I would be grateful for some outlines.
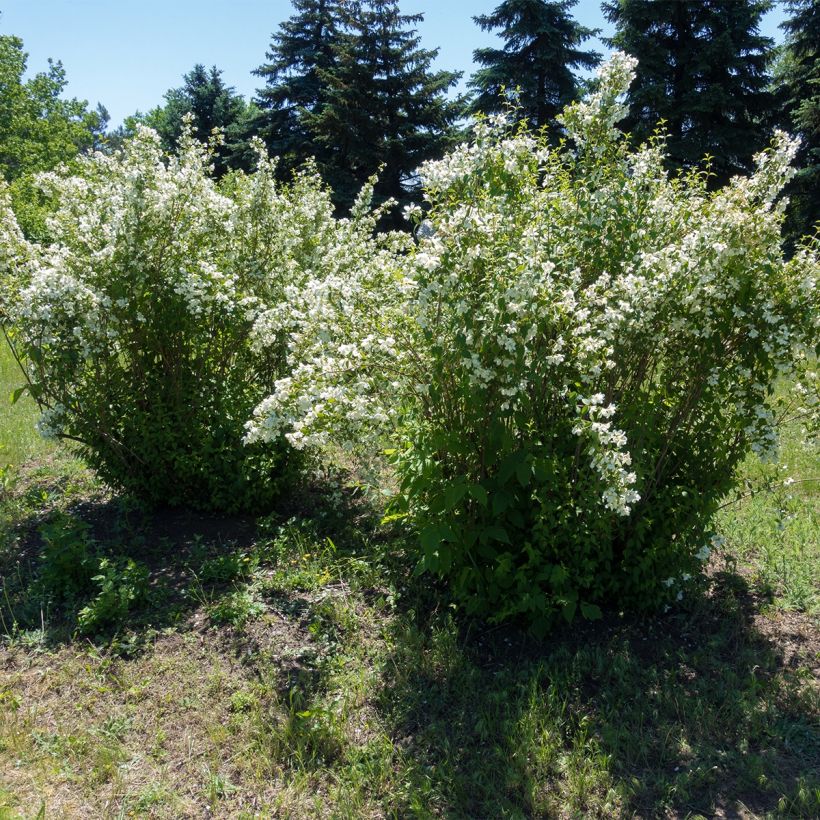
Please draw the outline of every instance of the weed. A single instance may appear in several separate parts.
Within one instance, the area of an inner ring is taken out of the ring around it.
[[[119,560],[104,558],[99,562],[97,575],[92,578],[98,589],[96,596],[78,612],[77,621],[79,631],[84,634],[93,634],[101,629],[121,625],[134,605],[147,600],[149,574],[147,568],[131,559]]]
[[[259,600],[251,588],[238,588],[232,592],[219,599],[209,607],[208,614],[213,624],[228,624],[239,626],[251,619],[261,616],[266,610],[265,604]]]
[[[43,589],[59,603],[70,603],[85,596],[92,589],[94,576],[99,566],[93,552],[89,534],[89,526],[83,521],[73,516],[63,513],[58,513],[39,529],[43,542],[40,576]]]
[[[258,555],[242,552],[218,555],[204,561],[199,572],[199,579],[202,583],[223,584],[246,578],[255,572],[259,564]]]

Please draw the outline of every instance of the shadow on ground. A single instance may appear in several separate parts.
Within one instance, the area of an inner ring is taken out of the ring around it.
[[[820,808],[820,704],[818,700],[818,633],[809,625],[792,632],[785,647],[776,628],[769,628],[743,577],[717,572],[709,596],[663,618],[582,625],[537,647],[515,632],[498,631],[461,637],[452,623],[426,632],[400,621],[380,709],[415,781],[413,793],[425,793],[436,814],[447,817],[581,817],[596,816],[683,817],[816,816]]]
[[[0,625],[3,633],[31,648],[56,649],[80,638],[109,646],[127,632],[130,651],[136,650],[166,628],[201,626],[203,610],[210,612],[214,623],[238,624],[255,615],[253,601],[246,594],[249,581],[263,563],[277,563],[286,553],[321,542],[331,543],[334,553],[357,552],[363,539],[355,535],[368,515],[353,493],[327,504],[319,487],[305,485],[280,500],[280,504],[265,517],[211,515],[184,509],[146,509],[127,497],[114,495],[84,474],[78,482],[46,469],[0,502]],[[81,610],[104,596],[131,596],[119,613],[83,630]],[[279,594],[275,588],[263,591],[268,604],[295,617],[306,607],[297,597]],[[102,561],[107,562],[111,579],[99,578]],[[137,568],[131,582],[128,575],[129,561]],[[126,587],[140,586],[132,595]],[[337,542],[327,541],[332,532]]]

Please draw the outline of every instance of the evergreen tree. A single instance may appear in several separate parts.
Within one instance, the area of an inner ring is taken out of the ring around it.
[[[820,0],[789,0],[788,7],[791,17],[782,24],[787,36],[779,79],[784,105],[784,127],[800,136],[802,142],[797,158],[798,172],[787,190],[791,200],[785,232],[790,242],[813,232],[820,221]]]
[[[591,69],[600,62],[600,54],[579,49],[583,42],[598,32],[582,26],[569,13],[578,0],[504,0],[491,14],[473,17],[476,24],[486,31],[499,30],[504,42],[504,48],[484,48],[474,51],[474,61],[484,66],[473,75],[469,85],[478,92],[471,105],[471,111],[489,113],[502,110],[505,102],[501,95],[504,88],[510,91],[519,88],[518,102],[525,117],[536,127],[549,126],[557,131],[556,115],[578,96],[578,81],[573,71],[580,69]]]
[[[463,109],[461,101],[448,100],[446,93],[459,79],[460,73],[430,70],[438,51],[422,49],[415,25],[423,20],[423,14],[404,15],[400,12],[397,0],[363,0],[346,3],[342,9],[343,28],[333,44],[333,63],[331,68],[318,70],[317,74],[324,87],[321,105],[304,114],[303,120],[318,150],[320,168],[333,188],[337,203],[342,207],[349,206],[364,183],[381,168],[376,193],[377,199],[395,198],[400,204],[413,200],[416,184],[415,171],[422,162],[441,154],[456,137],[455,122]]]
[[[322,103],[325,84],[320,75],[332,71],[335,65],[335,50],[340,24],[340,2],[336,0],[292,0],[296,13],[281,25],[279,31],[273,35],[270,47],[266,55],[268,62],[255,69],[254,74],[264,79],[265,87],[258,89],[256,102],[262,112],[257,124],[257,131],[267,144],[270,151],[280,158],[280,170],[288,173],[319,152],[319,147],[305,123],[306,115],[315,114]]]
[[[603,5],[606,17],[618,27],[610,43],[638,58],[637,76],[629,92],[629,115],[622,125],[639,141],[651,136],[660,120],[665,120],[671,167],[684,168],[699,164],[707,153],[712,157],[713,183],[722,184],[733,174],[749,170],[753,154],[767,143],[770,131],[767,120],[772,107],[767,67],[772,51],[772,40],[759,34],[760,19],[772,6],[771,0],[608,0]]]
[[[169,90],[165,95],[165,105],[155,108],[143,117],[136,118],[157,130],[169,151],[175,148],[182,133],[185,114],[193,114],[193,132],[197,139],[207,142],[215,128],[223,132],[224,143],[218,149],[214,157],[215,173],[220,176],[230,168],[247,167],[249,159],[248,138],[254,111],[235,90],[224,83],[221,71],[214,65],[209,71],[202,64],[198,64],[183,77],[184,82],[181,87]]]

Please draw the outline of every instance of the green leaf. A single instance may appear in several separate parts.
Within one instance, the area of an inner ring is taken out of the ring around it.
[[[520,485],[523,487],[527,487],[530,482],[532,471],[530,465],[527,461],[523,461],[516,466],[516,476]]]
[[[488,503],[488,494],[486,489],[480,485],[476,484],[472,484],[468,486],[468,491],[471,497],[478,502],[481,506],[486,507]]]
[[[506,483],[514,475],[525,456],[520,452],[515,452],[506,456],[501,462],[499,469],[499,478],[502,483]]]
[[[597,605],[581,602],[580,606],[581,614],[587,620],[598,620],[602,618],[602,614],[601,610]]]
[[[454,534],[452,529],[448,525],[437,523],[429,525],[422,530],[419,537],[422,548],[428,556],[432,556],[434,552],[438,549],[443,542],[454,540]]]
[[[574,618],[577,606],[576,601],[574,600],[568,600],[563,603],[562,608],[562,614],[565,620],[570,624]]]
[[[422,530],[419,537],[421,546],[425,554],[431,555],[438,547],[442,541],[442,529],[440,525],[436,524],[432,524]]]
[[[499,526],[494,525],[486,528],[484,532],[487,538],[492,539],[507,544],[511,543],[509,536],[505,529]]]
[[[445,490],[445,507],[448,509],[454,509],[466,494],[468,489],[466,484],[461,481],[455,483],[451,483]]]
[[[492,511],[495,516],[498,516],[504,513],[510,506],[514,497],[512,494],[506,491],[501,491],[493,494],[492,507]]]
[[[545,459],[538,459],[533,465],[533,470],[536,480],[540,483],[544,483],[551,477],[552,473],[551,465]]]
[[[552,572],[551,583],[554,588],[560,587],[568,579],[568,572],[564,567],[560,565],[553,566]]]
[[[11,394],[10,400],[12,405],[16,404],[24,393],[28,390],[28,385],[25,385],[14,390]]]

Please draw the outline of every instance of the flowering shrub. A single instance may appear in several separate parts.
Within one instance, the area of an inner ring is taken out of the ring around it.
[[[817,254],[806,247],[785,265],[780,252],[781,207],[772,203],[787,178],[795,144],[782,133],[758,159],[756,173],[712,194],[698,172],[671,180],[663,170],[663,139],[635,149],[614,126],[623,113],[619,100],[631,81],[634,62],[619,53],[602,69],[595,93],[564,111],[568,142],[552,149],[547,140],[494,119],[477,124],[473,140],[421,169],[430,210],[418,229],[418,247],[405,259],[393,257],[357,270],[345,282],[313,281],[295,301],[301,320],[292,332],[291,355],[298,364],[258,408],[249,426],[248,441],[274,440],[283,432],[297,448],[338,441],[390,441],[401,484],[395,506],[419,534],[420,568],[446,577],[470,610],[499,620],[522,615],[537,629],[545,629],[556,615],[596,617],[602,605],[655,607],[675,598],[709,553],[710,522],[718,501],[732,486],[734,467],[750,449],[770,455],[776,446],[771,396],[773,381],[799,367],[818,331]]]
[[[120,154],[83,159],[79,175],[47,174],[38,182],[59,205],[48,225],[50,243],[35,244],[24,241],[4,196],[0,256],[4,276],[3,311],[15,352],[25,367],[31,391],[43,409],[40,432],[82,443],[89,461],[108,481],[151,502],[229,510],[266,506],[293,465],[293,449],[275,436],[251,446],[243,446],[244,422],[286,370],[287,335],[279,334],[261,354],[252,343],[253,323],[283,302],[289,289],[336,271],[369,252],[372,218],[361,208],[352,220],[336,222],[328,196],[315,174],[307,170],[285,189],[275,185],[273,164],[261,154],[256,173],[233,175],[220,190],[210,177],[211,150],[187,137],[177,156],[165,157],[155,132],[143,128]]]

